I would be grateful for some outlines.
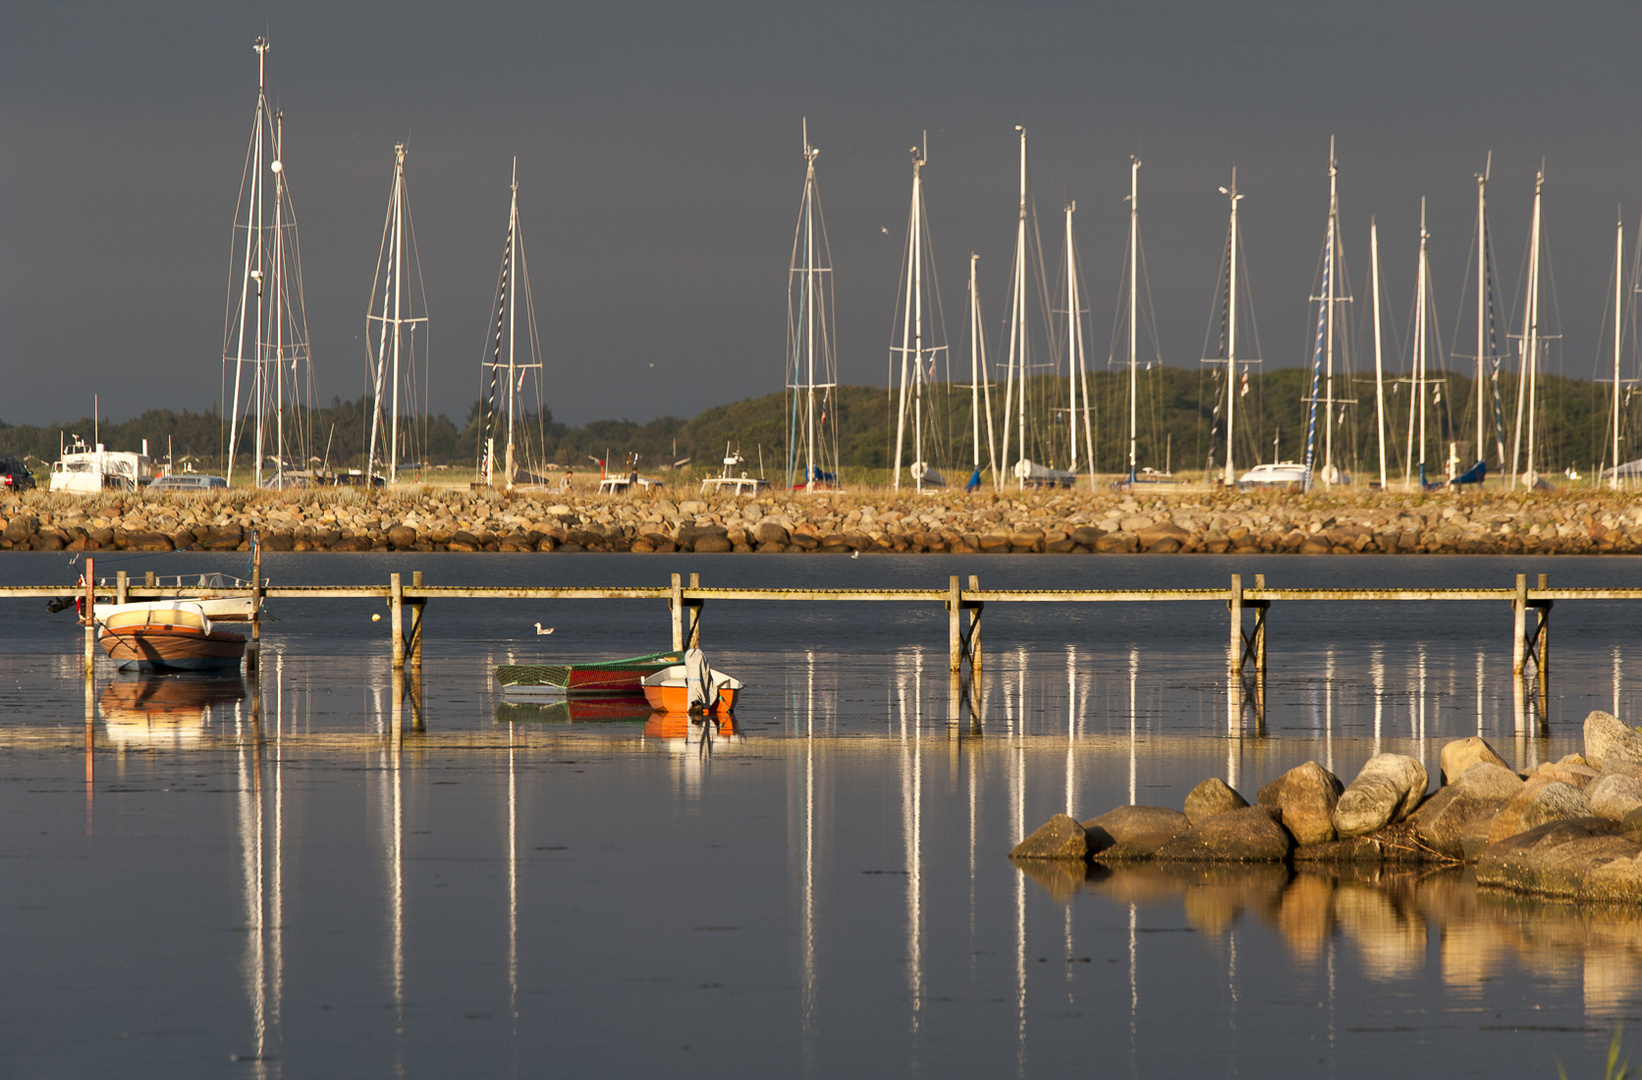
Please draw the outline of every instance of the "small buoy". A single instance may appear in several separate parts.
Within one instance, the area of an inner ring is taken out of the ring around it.
[[[381,617],[380,613],[376,613],[372,615],[372,621],[375,622],[380,621]]]

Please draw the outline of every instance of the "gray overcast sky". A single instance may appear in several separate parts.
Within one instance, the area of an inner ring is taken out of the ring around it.
[[[776,391],[782,384],[787,263],[803,180],[799,121],[808,115],[836,269],[841,379],[883,385],[910,181],[906,150],[928,129],[927,201],[951,338],[962,337],[967,253],[978,251],[988,320],[1003,317],[1015,219],[1015,123],[1029,126],[1035,194],[1051,262],[1059,254],[1059,208],[1074,197],[1097,343],[1109,335],[1123,261],[1129,154],[1140,153],[1142,224],[1165,361],[1197,365],[1226,227],[1220,186],[1237,164],[1254,301],[1268,365],[1308,360],[1307,301],[1325,228],[1327,139],[1337,136],[1344,239],[1357,294],[1366,300],[1368,216],[1379,219],[1389,324],[1406,325],[1413,290],[1419,196],[1429,195],[1436,297],[1445,345],[1451,338],[1471,238],[1475,174],[1494,151],[1491,209],[1507,306],[1517,280],[1538,161],[1547,160],[1546,225],[1570,375],[1589,377],[1598,352],[1617,206],[1635,223],[1642,206],[1637,66],[1642,6],[1629,3],[889,3],[340,4],[21,4],[8,6],[0,53],[0,420],[43,422],[87,414],[95,391],[115,419],[155,406],[204,408],[217,400],[231,224],[256,97],[255,36],[270,34],[269,90],[285,112],[285,161],[298,215],[314,362],[321,396],[357,396],[365,386],[364,323],[397,141],[409,137],[408,176],[432,318],[432,408],[460,417],[479,392],[478,364],[505,231],[509,160],[518,154],[523,225],[558,419],[647,418]]]

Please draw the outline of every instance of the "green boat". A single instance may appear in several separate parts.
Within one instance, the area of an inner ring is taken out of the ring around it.
[[[569,695],[642,695],[642,679],[665,668],[683,663],[683,652],[676,651],[643,655],[614,661],[527,665],[499,665],[494,673],[507,697],[559,697]]]

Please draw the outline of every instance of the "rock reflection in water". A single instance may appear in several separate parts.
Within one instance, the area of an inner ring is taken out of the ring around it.
[[[1478,886],[1466,869],[1406,870],[1354,868],[1292,870],[1282,865],[1223,866],[1143,863],[1107,866],[1043,860],[1013,860],[1017,869],[1058,903],[1073,904],[1084,894],[1096,894],[1116,908],[1160,908],[1180,903],[1186,925],[1209,936],[1226,936],[1249,916],[1276,932],[1297,967],[1325,965],[1333,942],[1341,942],[1357,955],[1363,976],[1380,983],[1417,977],[1430,965],[1432,931],[1436,933],[1438,974],[1449,992],[1479,997],[1483,985],[1516,969],[1555,986],[1582,988],[1585,1008],[1592,1016],[1617,1017],[1642,994],[1642,910],[1547,900]]]

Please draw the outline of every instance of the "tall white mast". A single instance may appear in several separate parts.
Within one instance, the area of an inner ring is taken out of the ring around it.
[[[1016,125],[1020,140],[1019,161],[1019,215],[1015,259],[1007,385],[1006,391],[1004,439],[1004,456],[1007,458],[1011,420],[1018,425],[1017,469],[1025,457],[1026,375],[1029,357],[1027,326],[1026,288],[1027,258],[1027,147],[1025,126]],[[1002,488],[1003,478],[1001,472],[997,477],[997,486]],[[1025,476],[1020,476],[1019,483],[1023,489],[1026,483]],[[1010,398],[1019,398],[1013,404]],[[1015,417],[1010,415],[1013,406]]]
[[[504,463],[506,489],[512,490],[516,475],[515,446],[515,418],[518,388],[516,346],[517,287],[508,292],[508,365],[506,445]],[[518,246],[517,161],[516,156],[513,161],[510,189],[510,212],[508,261],[511,278],[516,278],[518,267]]]
[[[921,187],[921,168],[927,161],[916,146],[911,151],[913,170],[912,198],[907,255],[906,293],[902,309],[902,341],[898,351],[901,355],[900,374],[900,407],[898,413],[893,489],[898,490],[904,451],[904,441],[910,390],[913,419],[914,487],[921,494],[927,463],[923,441],[922,410],[925,375],[924,361],[923,296],[922,264],[924,260],[922,242],[925,228]]]
[[[264,38],[258,37],[253,47],[258,56],[259,88],[248,173],[250,189],[246,221],[247,239],[234,363],[234,393],[230,410],[230,435],[227,451],[227,479],[231,486],[239,433],[242,372],[247,361],[251,364],[252,397],[257,400],[263,361],[262,336],[263,222],[263,190],[264,130],[267,112],[265,77],[265,55],[272,45]],[[260,408],[258,414],[256,478],[260,487]],[[248,343],[251,351],[250,358],[245,354]],[[252,338],[246,342],[247,331]]]
[[[1227,347],[1226,434],[1226,456],[1223,482],[1228,489],[1237,483],[1234,465],[1234,414],[1237,391],[1236,364],[1237,318],[1238,204],[1243,196],[1238,193],[1236,185],[1236,170],[1233,166],[1231,188],[1221,187],[1220,192],[1228,196],[1230,203],[1228,284],[1227,305],[1228,341]]]
[[[1426,227],[1425,200],[1422,196],[1421,207],[1415,330],[1410,377],[1413,393],[1410,401],[1408,454],[1405,460],[1405,488],[1411,487],[1412,471],[1415,458],[1415,430],[1417,425],[1419,478],[1422,485],[1426,480],[1426,396],[1428,363],[1427,318],[1428,297],[1427,293],[1428,273],[1427,243],[1429,235]]]
[[[1491,152],[1484,173],[1476,176],[1478,191],[1477,216],[1477,256],[1476,277],[1477,299],[1476,326],[1476,431],[1475,454],[1477,462],[1485,460],[1486,411],[1485,386],[1489,350],[1487,346],[1486,307],[1488,296],[1487,256],[1486,190],[1491,164]]]
[[[380,322],[374,367],[374,403],[367,468],[374,468],[377,461],[378,430],[385,407],[388,414],[387,469],[389,483],[397,481],[397,466],[401,456],[398,427],[401,382],[407,377],[414,377],[416,328],[427,322],[425,296],[421,297],[421,316],[415,316],[417,296],[406,288],[406,277],[415,253],[407,250],[407,237],[414,246],[405,172],[406,146],[395,144],[395,164],[377,279],[383,286],[380,316],[376,314],[374,285],[372,308],[367,314],[367,325]],[[417,271],[417,291],[421,291],[421,274]],[[383,403],[385,389],[388,404]]]
[[[1512,454],[1512,490],[1518,481],[1517,466],[1523,439],[1524,414],[1526,409],[1527,435],[1526,467],[1521,476],[1522,481],[1532,490],[1537,480],[1534,464],[1535,438],[1534,412],[1536,403],[1537,360],[1539,331],[1538,316],[1542,190],[1544,177],[1542,168],[1536,175],[1533,213],[1530,242],[1530,260],[1519,371],[1518,402]]]
[[[1328,420],[1325,431],[1325,444],[1323,477],[1326,486],[1332,486],[1334,471],[1332,459],[1332,434],[1334,426],[1332,383],[1334,370],[1334,306],[1337,274],[1330,273],[1328,277],[1328,288],[1325,300],[1327,321],[1325,394]],[[1337,167],[1334,138],[1330,136],[1329,183],[1330,188],[1329,211],[1331,246],[1339,244],[1337,185]],[[1337,245],[1334,266],[1339,266]]]
[[[1129,412],[1129,480],[1132,485],[1137,478],[1138,367],[1136,316],[1137,312],[1138,246],[1138,171],[1141,163],[1138,157],[1131,156],[1131,190],[1128,200],[1130,204],[1128,318]]]
[[[1066,254],[1067,294],[1068,387],[1069,391],[1068,428],[1071,461],[1070,470],[1075,476],[1077,469],[1078,351],[1078,297],[1073,226],[1075,204],[1074,200],[1068,202],[1064,209],[1065,219],[1064,245]]]
[[[275,113],[274,158],[269,167],[274,174],[275,198],[271,301],[272,309],[273,348],[275,432],[275,482],[277,487],[283,488],[283,466],[285,457],[283,392],[284,388],[284,316],[283,307],[285,284],[283,271],[285,257],[283,219],[284,200],[282,150],[282,110]],[[261,459],[259,438],[258,486],[261,486],[260,469]]]
[[[1383,492],[1387,484],[1387,468],[1385,442],[1385,429],[1380,283],[1380,277],[1376,222],[1371,217],[1371,264],[1374,329],[1376,400],[1377,435],[1380,487]]]
[[[1621,217],[1616,226],[1614,331],[1615,337],[1614,350],[1612,432],[1612,455],[1613,469],[1610,486],[1615,490],[1619,489],[1620,416],[1621,366],[1623,323],[1621,296],[1624,290],[1623,265],[1623,222]]]
[[[819,203],[815,164],[819,151],[808,142],[806,119],[803,130],[806,177],[789,272],[788,293],[787,388],[790,393],[786,426],[788,487],[795,487],[800,466],[803,471],[803,488],[808,492],[838,481],[836,418],[828,422],[837,384],[832,339],[831,267],[822,212]]]
[[[973,466],[976,471],[980,470],[979,437],[980,414],[983,407],[983,394],[988,438],[988,462],[993,474],[997,473],[997,456],[994,440],[994,426],[990,396],[990,382],[986,360],[977,277],[978,254],[972,253],[970,259],[969,293],[970,297],[970,332]]]

